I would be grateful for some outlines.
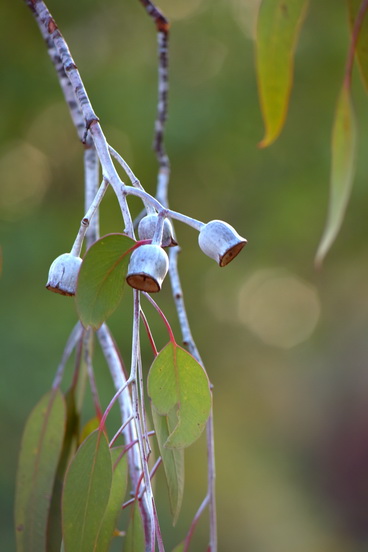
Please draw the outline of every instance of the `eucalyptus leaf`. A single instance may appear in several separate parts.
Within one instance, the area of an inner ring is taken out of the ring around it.
[[[109,234],[96,241],[88,250],[85,255],[79,273],[76,295],[76,303],[81,322],[86,327],[90,326],[94,329],[98,329],[105,320],[114,312],[121,300],[125,284],[125,280],[131,249],[135,243],[132,239],[123,234]]]
[[[170,449],[164,446],[169,436],[172,432],[175,426],[176,420],[176,416],[172,420],[170,415],[166,416],[159,415],[153,406],[152,412],[154,427],[159,449],[163,464],[168,488],[170,504],[173,520],[173,525],[176,524],[180,511],[182,503],[184,487],[184,449]]]
[[[66,470],[71,456],[73,454],[78,442],[79,422],[79,415],[76,409],[75,400],[75,388],[72,386],[65,395],[65,399],[67,410],[66,428],[62,450],[56,473],[50,508],[47,531],[47,552],[59,552],[61,544],[62,536],[61,509],[61,501],[63,484]]]
[[[47,526],[51,500],[54,484],[55,476],[63,445],[66,421],[66,406],[62,393],[58,390],[52,390],[45,394],[35,407],[28,418],[22,438],[16,484],[15,511],[16,538],[17,552],[47,552]]]
[[[184,448],[193,443],[203,431],[211,410],[212,398],[207,375],[203,368],[187,351],[180,347],[176,343],[170,342],[160,352],[155,359],[150,369],[148,377],[148,393],[158,414],[162,416],[170,415],[170,420],[176,420],[174,427],[164,444],[165,447],[174,448]]]
[[[332,158],[331,165],[329,206],[326,224],[317,252],[315,262],[319,267],[335,239],[341,227],[351,191],[355,170],[356,135],[355,120],[349,89],[343,84],[338,100],[333,127],[331,152]]]
[[[121,512],[121,507],[126,493],[128,468],[126,454],[121,459],[121,455],[124,447],[119,447],[111,450],[111,456],[113,465],[112,482],[109,499],[99,531],[95,547],[96,552],[107,552],[114,533],[119,515]]]
[[[136,500],[132,508],[130,520],[126,537],[125,539],[124,552],[145,552],[145,539],[144,528],[140,510],[139,506]]]
[[[105,434],[98,430],[91,434],[81,445],[71,463],[66,474],[62,499],[62,512],[64,547],[66,552],[94,552],[102,520],[108,505],[112,480],[112,464],[110,451]]]
[[[293,77],[294,53],[298,37],[306,12],[308,0],[263,0],[260,5],[257,25],[256,48],[256,63],[259,97],[265,128],[265,136],[258,146],[266,147],[276,140],[282,129],[286,118]]]

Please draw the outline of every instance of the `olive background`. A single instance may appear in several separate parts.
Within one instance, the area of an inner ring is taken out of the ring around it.
[[[255,75],[254,21],[258,2],[251,0],[164,0],[159,4],[172,22],[170,41],[170,104],[166,143],[172,166],[170,207],[204,221],[219,218],[231,223],[250,242],[234,262],[222,269],[199,251],[195,230],[177,223],[176,230],[181,247],[180,270],[191,327],[214,389],[219,550],[237,552],[360,552],[368,545],[368,405],[367,189],[368,103],[358,72],[354,71],[353,94],[359,130],[357,174],[343,227],[320,272],[315,270],[313,260],[327,213],[330,158],[330,137],[336,100],[343,76],[349,41],[346,4],[342,2],[311,0],[297,50],[293,90],[285,128],[277,142],[265,150],[256,148],[263,135]],[[53,69],[33,17],[23,2],[3,2],[0,7],[0,239],[2,254],[0,334],[1,367],[0,422],[2,448],[0,478],[1,550],[14,551],[13,500],[17,457],[24,423],[31,409],[50,386],[66,340],[77,318],[73,300],[46,292],[45,286],[49,265],[56,256],[70,249],[83,214],[83,149],[76,136]],[[149,192],[155,191],[157,164],[152,148],[157,86],[156,38],[154,25],[136,0],[49,1],[48,5],[68,43],[109,142],[124,156]],[[176,528],[172,529],[163,474],[158,474],[156,486],[160,519],[169,551],[182,539],[206,491],[206,444],[203,437],[186,452],[186,483],[183,510]],[[128,365],[131,330],[131,295],[129,289],[109,323]],[[122,232],[123,227],[116,200],[110,191],[101,206],[101,233]],[[103,405],[108,403],[113,391],[108,371],[96,344],[95,368]],[[167,280],[157,300],[171,322],[179,342],[180,334]],[[168,339],[161,321],[147,303],[145,309],[159,347]],[[207,537],[206,515],[196,529],[192,550],[206,550]],[[146,373],[151,361],[150,346],[142,334]],[[134,215],[141,209],[135,198],[130,202]],[[93,410],[87,393],[86,421]],[[118,422],[118,413],[112,413],[111,426]]]

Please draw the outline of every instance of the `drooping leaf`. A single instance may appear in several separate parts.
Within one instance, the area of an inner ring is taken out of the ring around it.
[[[178,544],[172,551],[173,552],[184,552],[184,550],[185,542],[182,542]]]
[[[145,539],[144,528],[140,510],[137,500],[135,502],[132,509],[131,516],[126,537],[125,541],[124,552],[145,552]]]
[[[176,416],[172,420],[170,415],[166,416],[160,416],[153,406],[152,413],[154,426],[160,452],[163,463],[168,488],[171,511],[173,518],[173,525],[175,525],[179,515],[182,503],[184,484],[184,449],[170,449],[164,446],[169,436],[175,428]]]
[[[67,410],[66,428],[62,450],[56,473],[49,514],[47,532],[47,552],[60,552],[62,537],[61,510],[61,503],[62,491],[65,474],[71,455],[74,451],[78,443],[79,421],[79,416],[75,404],[74,387],[71,387],[65,395],[65,399]]]
[[[109,501],[112,478],[112,467],[110,450],[104,433],[97,430],[89,436],[79,448],[67,471],[64,486],[62,500],[62,519],[64,544],[65,552],[90,552],[94,551],[101,523]]]
[[[79,273],[76,296],[76,303],[81,322],[86,327],[90,326],[97,330],[117,307],[122,297],[129,258],[134,241],[122,234],[109,234],[94,243],[86,253]]]
[[[95,548],[96,552],[107,552],[111,541],[113,537],[113,533],[116,528],[117,519],[121,511],[121,507],[125,496],[127,485],[127,479],[128,469],[126,455],[121,458],[120,457],[123,447],[119,447],[111,450],[111,454],[113,466],[112,484],[108,503],[101,525],[97,539]]]
[[[47,526],[48,517],[55,476],[63,444],[66,420],[66,408],[64,398],[59,390],[52,390],[43,396],[31,413],[26,424],[22,439],[17,476],[15,506],[15,515],[17,552],[42,552],[47,550],[46,544]]]
[[[335,114],[332,136],[330,190],[329,206],[326,224],[317,252],[315,261],[317,266],[320,266],[325,256],[335,239],[340,229],[350,195],[354,174],[355,165],[356,133],[354,116],[349,89],[344,85],[340,93]]]
[[[265,136],[258,146],[266,147],[276,140],[282,129],[286,118],[293,77],[294,53],[300,29],[306,13],[307,0],[262,0],[259,11],[257,26],[256,51],[256,63],[259,97],[265,128]]]
[[[356,47],[356,54],[362,80],[367,92],[368,90],[368,21],[367,12],[366,12],[359,32]],[[354,30],[354,25],[362,4],[362,0],[348,0],[349,15],[351,30]]]
[[[171,448],[184,448],[193,443],[201,434],[209,417],[212,401],[207,375],[202,366],[186,351],[171,341],[156,357],[150,369],[148,380],[148,393],[152,401],[153,406],[161,416],[170,416],[170,423],[175,419],[174,428],[163,446]]]

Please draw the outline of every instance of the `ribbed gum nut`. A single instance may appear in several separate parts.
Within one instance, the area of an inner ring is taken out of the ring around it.
[[[56,258],[50,266],[47,284],[46,283],[46,288],[53,292],[68,296],[72,296],[75,295],[79,271],[82,261],[82,259],[70,253],[65,253]]]
[[[215,260],[219,265],[221,267],[225,266],[234,259],[246,244],[247,240],[239,235],[233,227],[224,221],[214,220],[206,224],[200,231],[198,239],[201,250],[207,255]]]
[[[160,246],[152,244],[145,244],[140,246],[132,252],[128,268],[126,279],[127,283],[132,287],[141,291],[145,291],[149,293],[157,292],[161,291],[162,283],[168,271],[169,266],[169,262],[167,254]]]
[[[143,217],[139,223],[138,228],[138,235],[140,240],[152,239],[154,235],[157,226],[158,220],[158,215],[153,213]],[[174,239],[173,234],[173,230],[172,225],[169,219],[165,218],[164,222],[161,247],[165,247],[174,246],[178,244]]]

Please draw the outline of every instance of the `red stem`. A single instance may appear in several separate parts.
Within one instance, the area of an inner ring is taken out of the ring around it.
[[[346,65],[344,81],[344,86],[349,90],[351,86],[352,72],[355,52],[360,30],[368,7],[368,0],[362,0],[358,13],[354,22],[351,41]]]
[[[169,323],[163,312],[157,304],[148,293],[144,292],[143,293],[144,295],[154,307],[161,317],[167,329],[169,336],[170,341],[173,345],[177,345],[173,332]]]

